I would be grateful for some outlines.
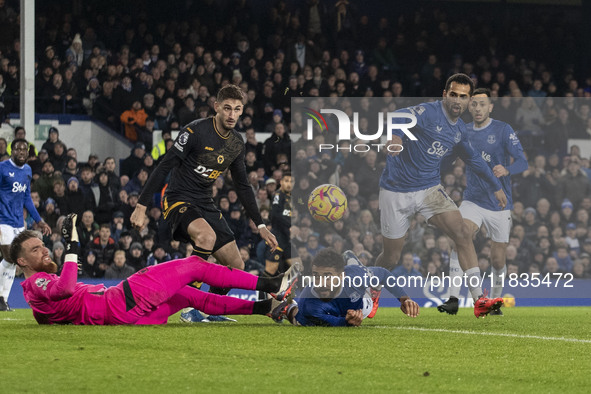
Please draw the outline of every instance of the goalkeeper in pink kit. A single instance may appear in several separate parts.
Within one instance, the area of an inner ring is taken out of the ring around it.
[[[282,276],[271,278],[260,278],[242,271],[207,262],[196,256],[181,259],[142,269],[116,286],[107,288],[103,285],[89,285],[77,281],[78,237],[75,226],[76,214],[70,214],[65,221],[62,232],[66,242],[66,257],[61,276],[56,276],[57,266],[50,258],[49,252],[36,232],[26,231],[19,234],[11,244],[10,255],[23,271],[26,280],[22,282],[25,299],[33,310],[34,317],[39,324],[117,325],[126,324],[166,324],[169,316],[186,307],[192,307],[210,314],[273,315],[280,312],[291,299],[293,289],[299,274],[295,269]],[[203,292],[187,285],[196,281],[205,282],[212,286],[253,290],[276,293],[276,299],[255,302]]]

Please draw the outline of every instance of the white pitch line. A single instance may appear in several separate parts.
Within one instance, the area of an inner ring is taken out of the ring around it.
[[[551,337],[532,335],[525,335],[506,333],[485,332],[481,332],[462,330],[436,329],[431,328],[409,327],[383,326],[373,326],[379,328],[414,331],[437,332],[471,335],[480,335],[493,336],[517,338],[534,339],[552,341],[574,342],[577,343],[586,343],[591,344],[591,340],[573,338],[559,337]]]

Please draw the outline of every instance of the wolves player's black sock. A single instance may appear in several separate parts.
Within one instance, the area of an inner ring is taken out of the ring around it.
[[[257,281],[256,290],[268,292],[278,292],[283,278],[283,274],[281,274],[273,277],[266,277],[260,276]]]
[[[263,273],[260,274],[259,277],[266,278],[270,278],[274,276],[275,275],[271,274],[266,270],[264,270]],[[259,291],[259,300],[264,300],[268,298],[268,297],[267,293],[263,291]]]
[[[267,300],[254,302],[252,314],[265,315],[272,311],[271,310],[272,304],[273,299],[269,299]]]
[[[193,249],[192,255],[197,256],[207,261],[210,256],[211,256],[212,252],[212,250],[209,250],[203,249],[197,246],[193,245]]]
[[[210,286],[209,293],[211,293],[221,295],[227,295],[231,289],[232,288],[222,288],[218,287]]]

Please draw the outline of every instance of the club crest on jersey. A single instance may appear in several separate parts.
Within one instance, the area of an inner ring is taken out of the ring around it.
[[[217,160],[218,164],[222,164],[224,161],[225,160],[223,155],[219,155],[217,158]]]
[[[487,140],[488,143],[490,144],[494,144],[496,142],[496,138],[495,135],[488,135]]]
[[[353,303],[359,301],[362,297],[362,295],[355,291],[351,294],[350,298]]]
[[[459,143],[461,140],[461,132],[458,131],[455,136],[454,139],[455,143]]]

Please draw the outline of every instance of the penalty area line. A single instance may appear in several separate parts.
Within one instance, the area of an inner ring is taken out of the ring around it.
[[[412,331],[435,332],[469,335],[480,335],[504,337],[527,339],[531,339],[551,341],[558,341],[591,344],[591,340],[561,337],[552,337],[532,335],[527,335],[507,333],[486,332],[482,332],[463,330],[437,329],[431,328],[411,327],[389,326],[372,326],[381,329],[391,329]]]

